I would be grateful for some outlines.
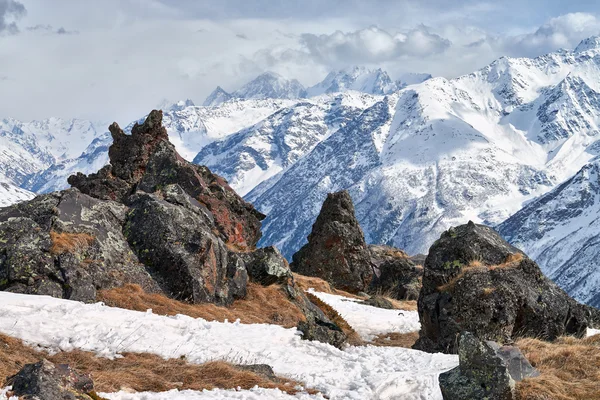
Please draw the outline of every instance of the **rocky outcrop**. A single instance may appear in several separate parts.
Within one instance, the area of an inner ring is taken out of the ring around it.
[[[457,353],[458,338],[461,332],[468,331],[481,339],[509,343],[517,336],[530,336],[551,340],[562,335],[583,335],[590,324],[596,326],[600,320],[600,311],[578,303],[542,274],[536,263],[505,241],[491,228],[470,223],[448,230],[431,247],[425,263],[422,287],[418,302],[418,308],[421,326],[420,336],[414,348],[431,352]]]
[[[481,341],[468,331],[460,335],[459,348],[459,366],[447,372],[440,374],[439,379],[440,388],[444,400],[486,399],[503,400],[515,400],[515,383],[529,377],[539,376],[539,372],[532,366],[517,347],[511,346],[501,346],[492,341]]]
[[[120,286],[129,283],[137,283],[149,292],[159,291],[159,287],[128,245],[122,231],[128,212],[128,207],[113,201],[102,201],[81,193],[74,188],[66,191],[39,196],[35,199],[0,210],[0,290],[20,293],[45,295],[87,302],[95,301],[96,290]]]
[[[25,400],[91,400],[100,398],[94,392],[94,385],[91,376],[80,374],[72,369],[67,365],[62,364],[56,365],[44,359],[37,363],[25,365],[15,376],[9,378],[7,383],[12,387],[12,395]]]
[[[293,271],[303,275],[319,277],[327,281],[336,288],[355,293],[366,289],[370,284],[373,274],[369,250],[365,241],[363,232],[355,216],[353,203],[348,191],[328,194],[311,232],[308,238],[308,243],[304,246],[294,255],[291,267]]]
[[[400,250],[389,246],[370,245],[369,247],[371,262],[374,268],[374,274],[370,288],[370,292],[383,293],[390,297],[401,300],[417,300],[421,287],[421,281],[423,273],[423,268],[416,265],[407,254]]]
[[[232,190],[224,179],[212,173],[208,168],[190,163],[183,159],[168,140],[167,130],[162,126],[162,111],[153,110],[148,116],[143,124],[137,124],[132,128],[131,135],[126,135],[116,122],[109,127],[113,140],[109,150],[110,164],[103,168],[98,173],[87,176],[79,173],[68,178],[69,183],[84,193],[103,200],[114,200],[125,203],[130,195],[137,191],[153,193],[168,185],[177,184],[190,196],[202,204],[211,211],[220,236],[227,244],[241,248],[254,248],[260,237],[260,221],[265,217],[246,202]]]
[[[189,163],[180,157],[168,139],[160,111],[152,111],[143,124],[134,126],[131,135],[125,135],[116,123],[110,127],[114,142],[109,151],[111,164],[88,176],[77,174],[68,180],[75,188],[46,195],[0,210],[0,290],[30,294],[39,294],[87,302],[95,301],[98,290],[115,288],[129,283],[138,284],[146,291],[163,293],[173,298],[196,303],[208,302],[226,306],[245,296],[248,279],[266,285],[277,284],[283,286],[292,301],[304,312],[306,319],[300,327],[308,339],[324,341],[340,347],[347,337],[317,308],[295,284],[287,260],[273,247],[256,250],[255,245],[260,237],[260,220],[264,217],[236,194],[223,179],[211,173],[207,168]]]

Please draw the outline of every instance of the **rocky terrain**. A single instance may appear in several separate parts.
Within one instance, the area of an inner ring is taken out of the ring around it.
[[[87,176],[80,173],[69,178],[72,189],[45,195],[0,210],[0,290],[18,293],[37,294],[88,302],[94,301],[98,291],[135,283],[148,292],[156,292],[194,303],[207,302],[226,305],[246,296],[246,287],[249,280],[270,284],[277,283],[283,285],[291,300],[305,313],[306,322],[301,328],[307,338],[324,340],[339,346],[345,338],[342,332],[295,286],[286,260],[274,249],[256,249],[263,215],[237,195],[222,178],[214,174],[207,168],[186,162],[175,150],[162,123],[162,111],[152,111],[143,123],[134,125],[129,136],[115,123],[109,127],[114,142],[109,149],[110,164]]]

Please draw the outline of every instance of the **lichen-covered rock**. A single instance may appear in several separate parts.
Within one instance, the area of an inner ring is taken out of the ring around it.
[[[401,300],[416,300],[420,294],[423,268],[416,265],[407,254],[400,250],[389,246],[371,245],[369,247],[372,264],[374,268],[374,274],[370,288],[370,292],[383,293],[390,297]]]
[[[212,218],[209,212],[178,187],[167,187],[164,199],[157,194],[136,193],[129,200],[130,207],[124,229],[125,236],[139,258],[144,263],[163,289],[173,297],[195,303],[206,302],[221,304],[230,304],[234,299],[245,297],[248,278],[245,267],[235,256],[231,255],[222,240],[212,232]]]
[[[368,305],[374,307],[385,309],[393,309],[395,308],[391,301],[390,301],[384,297],[383,296],[375,295],[366,300],[365,300],[360,304]]]
[[[369,287],[373,274],[369,250],[365,241],[363,232],[355,216],[354,207],[351,197],[347,191],[328,194],[311,232],[308,238],[308,243],[304,246],[294,255],[291,267],[294,272],[304,275],[322,278],[337,288],[354,293],[364,290]]]
[[[15,376],[9,378],[7,383],[12,386],[12,394],[24,400],[91,400],[98,397],[93,393],[94,389],[94,385],[92,380],[89,375],[79,374],[67,365],[61,364],[56,365],[44,359],[37,363],[25,365]]]
[[[125,220],[127,207],[112,201],[102,201],[83,194],[73,188],[62,192],[39,196],[31,201],[17,204],[0,210],[0,290],[29,294],[38,294],[89,302],[95,300],[97,289],[106,289],[130,283],[138,284],[148,291],[157,291],[158,287],[154,281],[129,247],[122,233],[122,226]]]
[[[223,178],[211,173],[208,168],[190,163],[183,159],[168,140],[167,130],[162,126],[162,111],[153,110],[148,116],[143,124],[137,124],[132,128],[131,135],[126,135],[116,122],[109,127],[113,140],[109,150],[110,165],[106,166],[97,173],[86,176],[80,173],[69,177],[69,183],[83,192],[99,199],[126,202],[128,197],[137,190],[152,193],[168,185],[177,184],[190,196],[204,205],[212,212],[217,229],[222,239],[230,245],[245,249],[253,249],[261,236],[260,227],[264,215],[260,213],[235,193]]]
[[[250,253],[241,253],[240,256],[244,261],[250,279],[265,286],[277,283],[282,284],[287,283],[292,277],[292,272],[287,261],[281,254],[277,248],[271,246],[266,248],[262,248]]]
[[[425,263],[422,288],[418,302],[418,308],[421,326],[420,337],[413,348],[431,352],[457,353],[458,335],[464,331],[469,331],[479,338],[509,344],[517,336],[529,336],[552,340],[561,335],[583,335],[588,326],[596,326],[600,320],[600,311],[578,303],[542,274],[537,264],[517,249],[508,244],[491,228],[470,223],[446,231],[432,246]]]
[[[444,400],[490,399],[499,400],[515,400],[515,383],[529,377],[539,376],[539,372],[531,365],[518,348],[511,346],[500,346],[492,341],[481,341],[468,331],[460,335],[459,348],[459,366],[447,372],[440,374],[439,379],[440,388]]]

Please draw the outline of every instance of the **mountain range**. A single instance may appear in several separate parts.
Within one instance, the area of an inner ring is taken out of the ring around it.
[[[392,80],[384,70],[358,67],[330,73],[322,82],[307,88],[295,80],[267,72],[232,93],[218,87],[199,107],[189,100],[162,107],[169,137],[184,158],[205,165],[221,176],[266,215],[260,245],[277,245],[288,258],[304,243],[327,193],[344,189],[351,193],[367,242],[397,246],[412,254],[425,252],[442,231],[469,220],[497,227],[507,239],[533,256],[546,273],[582,301],[598,303],[598,294],[588,287],[599,280],[594,271],[594,241],[599,231],[590,220],[596,211],[598,138],[600,115],[600,38],[585,39],[575,50],[561,50],[535,58],[500,58],[482,69],[451,80],[419,73]],[[111,139],[104,127],[86,121],[53,119],[29,123],[6,119],[0,125],[0,178],[14,194],[4,204],[37,193],[65,188],[67,176],[75,172],[91,173],[108,161],[106,151]],[[577,230],[585,220],[587,228]],[[581,253],[586,251],[584,267]]]

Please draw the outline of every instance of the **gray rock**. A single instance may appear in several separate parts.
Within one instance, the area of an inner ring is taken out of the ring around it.
[[[13,395],[25,400],[92,400],[92,395],[94,388],[93,382],[89,375],[82,375],[73,370],[67,365],[56,365],[44,359],[37,363],[25,365],[16,375],[8,379],[8,384],[12,386]]]
[[[583,336],[587,327],[599,326],[600,311],[578,303],[542,274],[536,263],[505,241],[491,228],[471,223],[448,230],[432,246],[426,260],[422,288],[418,302],[418,308],[421,327],[420,336],[414,347],[423,351],[457,353],[457,338],[462,331],[469,331],[481,339],[492,340],[502,343],[511,343],[517,336],[534,337],[551,340],[563,335]]]
[[[287,283],[292,277],[292,273],[287,262],[275,246],[259,249],[251,253],[243,253],[239,256],[243,258],[245,263],[246,269],[251,280],[260,283],[265,286],[277,283],[282,284]]]
[[[371,262],[374,268],[374,275],[370,287],[370,292],[381,293],[385,293],[385,295],[399,300],[415,300],[418,298],[422,283],[423,268],[416,265],[408,255],[401,250],[388,246],[370,245],[369,247]]]
[[[129,199],[130,208],[124,230],[127,241],[161,286],[165,292],[176,298],[196,303],[209,302],[220,304],[230,304],[235,298],[242,298],[246,295],[247,271],[237,257],[232,256],[222,240],[212,232],[214,226],[205,209],[193,206],[193,199],[182,200],[190,207],[180,207],[181,198],[174,204],[169,201],[174,199],[168,196],[163,200],[156,194],[145,194],[140,192]],[[182,198],[190,198],[187,194],[181,193]],[[168,188],[170,192],[179,190],[175,188]]]
[[[308,243],[304,246],[294,255],[291,267],[293,271],[303,275],[319,277],[325,280],[335,287],[344,290],[354,293],[365,290],[371,282],[373,274],[369,251],[365,241],[363,232],[354,214],[354,206],[351,198],[347,191],[328,194],[318,217],[308,238]]]
[[[511,400],[515,399],[515,383],[526,378],[539,376],[539,372],[528,362],[518,348],[510,346],[500,347],[497,343],[490,341],[481,341],[468,331],[460,335],[459,348],[459,366],[439,375],[439,382],[444,400],[463,400],[478,399]]]
[[[394,309],[393,305],[390,301],[385,298],[381,296],[373,296],[367,300],[363,301],[362,304],[384,309]]]
[[[130,249],[122,233],[122,228],[128,208],[113,201],[104,201],[92,198],[73,189],[61,192],[39,196],[32,201],[19,204],[0,210],[0,290],[29,294],[47,295],[88,302],[94,301],[97,289],[108,289],[130,283],[138,284],[148,291],[159,291],[158,286]]]

